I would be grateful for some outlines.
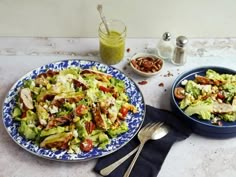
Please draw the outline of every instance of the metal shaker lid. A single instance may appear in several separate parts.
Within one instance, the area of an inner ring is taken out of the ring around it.
[[[166,41],[170,41],[171,37],[171,34],[169,32],[165,32],[162,37],[163,40]]]
[[[176,45],[180,47],[184,47],[188,42],[188,38],[184,36],[180,36],[176,38]]]

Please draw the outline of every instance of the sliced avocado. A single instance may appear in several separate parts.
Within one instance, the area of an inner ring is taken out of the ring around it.
[[[110,140],[108,136],[106,136],[108,135],[104,133],[100,133],[98,137],[99,145],[100,148],[104,149],[105,148],[108,143],[109,145]]]
[[[61,142],[64,143],[68,141],[72,138],[73,134],[72,136],[72,132],[67,132],[69,133],[63,132],[62,133],[58,133],[58,134],[51,135],[46,138],[40,143],[40,147],[46,147],[51,144],[58,143],[60,144]]]
[[[85,127],[82,123],[78,122],[76,122],[76,126],[78,134],[78,137],[83,139],[87,137],[88,135],[87,131]]]
[[[112,138],[117,136],[122,133],[124,133],[128,131],[128,127],[127,123],[123,122],[122,122],[120,126],[114,129],[109,129],[108,131],[108,135],[112,137]]]
[[[66,131],[66,127],[65,127],[58,126],[47,130],[42,130],[40,134],[40,137],[43,137],[55,134],[65,132]]]
[[[19,107],[15,107],[13,111],[12,117],[15,118],[20,117],[22,113],[21,109]]]
[[[38,133],[38,129],[34,126],[28,126],[26,122],[26,121],[23,120],[21,123],[21,124],[18,130],[19,130],[19,133],[23,135],[26,139],[30,140],[34,140],[36,137]]]

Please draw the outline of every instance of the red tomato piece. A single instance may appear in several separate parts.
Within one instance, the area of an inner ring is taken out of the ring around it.
[[[104,92],[111,92],[111,89],[103,86],[99,86],[99,89]]]
[[[93,144],[92,140],[88,139],[86,139],[80,143],[80,149],[84,152],[88,152],[93,148]]]
[[[87,113],[88,108],[86,108],[88,107],[84,105],[80,105],[76,107],[75,111],[78,116],[80,116],[86,113]]]
[[[185,92],[184,88],[180,87],[176,87],[174,91],[174,94],[176,98],[180,99],[184,99],[185,97],[184,91]]]
[[[120,114],[121,113],[123,118],[125,118],[128,113],[129,109],[123,106],[122,106],[120,110]]]

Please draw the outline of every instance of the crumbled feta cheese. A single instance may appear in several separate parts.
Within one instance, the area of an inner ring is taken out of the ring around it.
[[[187,81],[186,79],[181,82],[182,85],[186,85],[188,81],[188,79]]]
[[[66,74],[68,75],[59,75],[57,78],[57,82],[64,83],[68,83],[66,82],[73,80],[71,79],[76,79],[76,77],[75,76],[71,74]]]
[[[43,125],[47,125],[47,121],[43,119],[39,119],[40,124]]]
[[[115,98],[113,97],[109,97],[106,101],[106,105],[114,105],[115,103]]]
[[[48,105],[46,104],[44,104],[43,107],[44,108],[47,110],[48,110]]]
[[[76,139],[78,136],[78,132],[75,130],[73,130],[73,135]]]
[[[49,110],[51,114],[57,113],[58,111],[58,106],[57,108],[54,104],[52,107],[49,107]]]
[[[212,86],[210,85],[201,85],[201,88],[200,88],[203,92],[207,93],[211,93],[212,89]]]
[[[20,103],[20,109],[23,109],[23,103]]]

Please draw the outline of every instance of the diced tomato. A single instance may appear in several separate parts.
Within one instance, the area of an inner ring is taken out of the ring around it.
[[[129,109],[123,106],[122,106],[120,110],[120,114],[121,113],[123,118],[125,118],[128,113]]]
[[[99,89],[104,92],[111,92],[111,89],[103,86],[99,86]]]
[[[174,91],[174,94],[176,98],[180,99],[184,99],[185,97],[184,91],[185,92],[184,88],[180,87],[176,87]]]
[[[92,140],[88,139],[86,139],[80,143],[80,149],[84,152],[88,152],[93,148],[93,144]]]
[[[77,106],[75,111],[78,117],[79,116],[80,116],[87,113],[88,109],[87,106],[83,105],[78,105],[80,106]]]

